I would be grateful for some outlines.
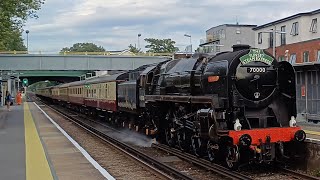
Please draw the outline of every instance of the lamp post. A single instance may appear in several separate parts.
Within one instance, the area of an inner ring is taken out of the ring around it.
[[[192,54],[192,48],[191,35],[185,34],[184,35],[185,37],[189,37],[190,38],[190,42],[191,52]]]
[[[264,31],[261,33],[271,33],[273,34],[273,38],[272,51],[273,56],[276,57],[276,50],[275,52],[276,48],[276,33],[282,34],[286,34],[286,32],[282,31],[280,31],[276,30],[276,26],[274,26],[274,28],[270,31]]]
[[[28,30],[26,30],[27,38],[27,54],[29,52],[28,49],[28,35],[30,31]]]
[[[138,37],[138,48],[140,51],[140,40],[141,34],[139,32]]]

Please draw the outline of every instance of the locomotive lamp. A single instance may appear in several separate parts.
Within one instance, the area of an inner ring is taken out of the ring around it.
[[[238,118],[237,118],[235,123],[234,126],[234,130],[236,131],[240,131],[242,126]]]
[[[294,116],[291,116],[291,120],[289,122],[289,126],[292,127],[296,127],[296,121]]]

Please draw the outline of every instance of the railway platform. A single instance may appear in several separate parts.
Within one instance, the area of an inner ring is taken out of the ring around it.
[[[73,179],[113,179],[113,177],[96,163],[80,146],[57,125],[38,108],[37,105],[31,102],[26,102],[21,105],[12,106],[10,112],[4,107],[0,108],[0,179],[29,180]]]
[[[306,132],[307,138],[312,139],[315,141],[319,141],[320,143],[320,125],[319,123],[317,124],[306,122],[298,122],[298,125],[302,127],[305,132]]]

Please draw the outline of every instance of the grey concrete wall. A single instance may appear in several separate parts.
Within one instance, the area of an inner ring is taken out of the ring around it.
[[[294,157],[297,157],[292,159],[286,163],[292,168],[299,169],[303,171],[309,172],[313,172],[320,171],[320,140],[315,140],[307,139],[304,143],[292,144],[289,147],[289,151],[297,153],[294,155],[299,155]]]
[[[320,141],[314,142],[311,141],[311,142],[307,144],[308,150],[307,163],[307,167],[305,167],[309,170],[316,170],[320,171]]]

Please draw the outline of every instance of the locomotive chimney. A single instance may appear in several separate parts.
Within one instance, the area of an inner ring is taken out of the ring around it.
[[[242,44],[237,44],[232,46],[233,50],[233,52],[247,49],[250,49],[251,46],[250,45]]]

